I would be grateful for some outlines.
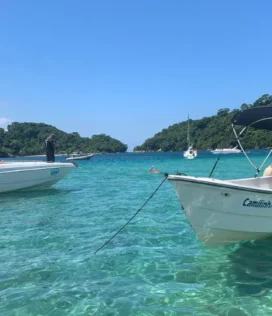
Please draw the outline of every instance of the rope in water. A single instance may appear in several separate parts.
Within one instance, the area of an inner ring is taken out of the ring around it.
[[[132,220],[143,208],[151,199],[159,189],[162,185],[167,179],[168,175],[167,173],[164,173],[165,178],[163,180],[151,195],[141,207],[141,208],[137,210],[135,214],[117,231],[111,238],[104,243],[101,247],[97,249],[94,253],[95,254],[103,248],[119,234]]]

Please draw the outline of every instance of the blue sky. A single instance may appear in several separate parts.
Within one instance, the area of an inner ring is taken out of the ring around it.
[[[128,144],[129,150],[168,126],[186,119],[188,112],[193,119],[215,114],[220,107],[238,108],[244,102],[251,103],[263,94],[271,93],[272,59],[271,55],[272,1],[233,0],[165,1],[119,1],[61,0],[55,1],[1,0],[0,8],[0,125],[5,126],[9,121],[32,122],[45,122],[67,132],[78,131],[83,137],[104,132]]]

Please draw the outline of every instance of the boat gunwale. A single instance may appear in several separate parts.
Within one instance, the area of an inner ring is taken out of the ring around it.
[[[54,168],[40,168],[24,169],[20,169],[8,170],[10,169],[6,170],[0,170],[0,175],[4,173],[11,173],[18,172],[35,171],[46,170],[59,169],[63,169],[61,168],[56,167]],[[69,166],[67,167],[63,167],[64,169],[69,168],[75,168],[74,166],[72,167],[73,166]]]
[[[217,187],[226,188],[243,191],[264,193],[266,194],[270,194],[272,193],[272,189],[260,188],[255,188],[251,186],[245,186],[231,182],[230,181],[250,180],[254,180],[257,178],[246,178],[238,179],[226,180],[222,180],[210,178],[200,178],[185,176],[169,175],[168,178],[169,181],[179,181],[192,183],[196,184],[212,186]],[[270,177],[263,177],[266,178],[272,178],[272,176],[268,176]]]
[[[64,169],[71,169],[75,168],[75,165],[72,163],[65,163],[61,164],[61,165],[57,163],[57,165],[49,165],[49,163],[48,162],[48,166],[44,165],[42,166],[40,165],[32,166],[32,168],[29,166],[25,166],[25,168],[22,168],[22,166],[7,166],[0,167],[0,175],[2,174],[13,173],[24,172],[39,171],[43,170]]]

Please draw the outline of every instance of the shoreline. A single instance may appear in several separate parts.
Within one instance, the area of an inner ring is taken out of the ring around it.
[[[158,153],[156,154],[165,153],[182,153],[185,151],[134,151],[136,152],[132,151],[131,152],[127,152],[121,153],[123,152],[111,153],[102,152],[104,153],[99,152],[97,153],[91,153],[94,155],[99,155],[118,154],[143,154]],[[46,155],[44,153],[43,155],[39,154],[39,155],[18,156],[0,157],[1,158],[5,159],[6,158],[23,158],[42,157],[46,157]],[[262,148],[256,149],[257,148],[251,149],[245,149],[245,151],[256,151],[269,150],[272,148],[267,147],[266,148]],[[71,155],[72,154],[56,154],[55,157],[67,157]],[[210,149],[204,149],[202,150],[197,150],[200,152],[210,152]]]

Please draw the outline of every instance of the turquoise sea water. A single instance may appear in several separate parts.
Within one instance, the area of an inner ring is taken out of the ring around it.
[[[94,256],[94,251],[116,232],[148,198],[163,179],[163,174],[149,174],[148,169],[153,165],[158,169],[170,173],[183,172],[189,175],[208,176],[217,156],[201,152],[196,160],[185,160],[180,153],[155,153],[151,154],[132,154],[98,155],[91,160],[79,162],[78,168],[52,188],[40,191],[2,194],[0,200],[0,316],[49,315],[55,316],[70,315],[203,315],[235,316],[250,315],[272,315],[272,239],[260,241],[249,241],[223,248],[207,248],[200,243],[191,229],[181,208],[174,189],[170,183],[166,182],[136,218],[109,244]],[[243,155],[222,156],[212,177],[223,179],[254,176],[254,170],[248,163]],[[264,152],[253,152],[253,160],[260,163],[264,157]]]

